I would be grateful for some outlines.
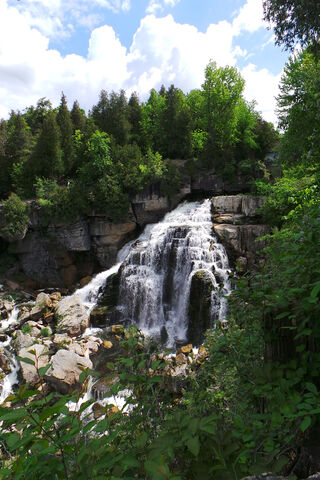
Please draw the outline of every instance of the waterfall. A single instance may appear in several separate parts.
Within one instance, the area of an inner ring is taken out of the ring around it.
[[[143,234],[133,243],[126,259],[121,268],[119,310],[121,321],[127,324],[136,323],[145,334],[158,338],[165,337],[167,346],[173,346],[178,343],[182,343],[187,340],[189,296],[192,279],[196,272],[205,272],[212,282],[211,301],[211,327],[218,321],[225,322],[226,310],[226,296],[230,293],[231,288],[228,276],[229,265],[228,260],[224,247],[218,243],[212,231],[211,203],[209,199],[202,202],[183,203],[173,211],[167,214],[161,222],[147,227]]]
[[[8,337],[7,339],[0,343],[0,348],[1,350],[5,349],[8,354],[8,358],[10,358],[10,362],[11,372],[6,375],[0,382],[0,404],[2,404],[5,400],[13,391],[13,386],[18,383],[18,372],[20,368],[19,363],[17,359],[14,355],[9,356],[9,351],[8,353],[7,347],[9,347],[13,337]],[[5,333],[5,330],[10,326],[16,323],[18,317],[19,309],[15,307],[11,312],[7,320],[3,320],[1,323],[1,333]]]

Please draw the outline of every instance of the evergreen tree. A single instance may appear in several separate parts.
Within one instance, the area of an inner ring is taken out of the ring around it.
[[[60,145],[60,132],[56,120],[56,114],[52,111],[47,114],[47,115],[44,121],[42,129],[40,133],[32,155],[31,173],[33,174],[33,178],[37,177],[54,178],[63,173],[62,151]]]
[[[5,147],[7,140],[7,122],[3,118],[0,122],[0,199],[6,197],[8,193],[8,186],[10,182],[10,178],[8,164],[8,159],[5,151]]]
[[[48,113],[48,112],[52,111],[52,105],[50,101],[43,97],[38,100],[36,107],[32,106],[29,107],[25,110],[24,117],[28,124],[31,129],[32,135],[37,135],[40,131],[42,127],[44,121]]]
[[[130,132],[130,137],[131,143],[135,142],[139,146],[141,143],[141,117],[142,119],[141,111],[141,107],[138,95],[135,91],[131,96],[128,103],[128,119],[130,123],[131,127]]]
[[[152,88],[148,101],[142,107],[141,115],[142,115],[141,121],[141,125],[143,134],[143,142],[144,146],[148,149],[149,148],[154,151],[160,151],[163,137],[163,133],[161,123],[161,118],[165,105],[165,97],[160,95]]]
[[[2,132],[3,137],[2,154],[0,152],[1,166],[0,181],[2,188],[0,186],[1,196],[5,196],[12,190],[14,181],[13,173],[18,164],[20,169],[21,170],[28,160],[30,156],[33,141],[30,129],[21,113],[11,112],[8,122],[8,130]]]
[[[130,131],[130,125],[128,117],[128,104],[124,90],[121,90],[119,94],[113,92],[109,95],[105,90],[101,90],[100,96],[98,104],[92,108],[92,117],[99,129],[113,136],[114,139],[117,144],[124,145],[128,143]]]
[[[74,162],[74,157],[73,132],[73,126],[71,116],[67,106],[67,102],[64,93],[62,93],[60,106],[57,113],[56,120],[60,130],[60,143],[62,155],[62,161],[64,168],[64,172],[68,174],[71,170],[73,166]]]
[[[71,117],[73,125],[73,133],[75,130],[79,130],[82,132],[84,131],[86,122],[86,116],[84,110],[81,109],[77,100],[73,103],[73,106],[71,112]]]
[[[171,85],[165,96],[165,105],[161,117],[161,122],[163,135],[161,148],[160,152],[163,157],[167,157],[172,159],[177,158],[188,158],[191,154],[191,119],[189,110],[183,92]]]

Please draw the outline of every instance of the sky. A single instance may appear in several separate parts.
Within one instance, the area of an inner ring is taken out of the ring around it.
[[[7,118],[11,110],[23,110],[43,97],[50,99],[55,107],[59,104],[62,90],[66,96],[70,109],[75,99],[79,101],[81,107],[87,110],[97,103],[100,91],[104,89],[108,91],[125,89],[128,96],[135,90],[144,102],[152,88],[159,89],[163,83],[168,88],[172,83],[186,93],[195,88],[200,88],[204,80],[204,69],[210,60],[214,60],[220,66],[234,66],[239,69],[246,82],[244,94],[248,101],[256,100],[256,108],[266,120],[276,122],[275,108],[279,82],[288,54],[274,45],[274,36],[262,19],[262,0],[0,0],[0,118]]]

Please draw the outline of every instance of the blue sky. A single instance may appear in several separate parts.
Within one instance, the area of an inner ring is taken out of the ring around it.
[[[50,99],[54,105],[58,104],[62,89],[67,96],[70,106],[76,98],[84,108],[89,109],[95,103],[102,88],[110,91],[124,88],[129,94],[137,90],[142,100],[146,99],[151,88],[159,88],[162,83],[168,86],[173,83],[187,92],[202,85],[204,68],[211,58],[220,66],[231,65],[238,67],[246,81],[245,97],[249,100],[256,100],[258,109],[267,120],[275,121],[275,98],[282,70],[289,55],[274,46],[272,31],[268,30],[262,20],[262,0],[37,0],[0,0],[0,117],[6,117],[11,109],[22,109],[44,96]]]

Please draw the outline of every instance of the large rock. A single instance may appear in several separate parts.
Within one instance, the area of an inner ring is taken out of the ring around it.
[[[230,223],[234,224],[241,223],[251,223],[255,219],[260,217],[260,213],[265,203],[266,198],[262,196],[242,195],[230,195],[226,196],[218,196],[212,198],[212,202],[214,217],[214,221],[218,223]]]
[[[34,345],[20,349],[18,353],[19,357],[27,358],[33,361],[35,365],[20,361],[22,374],[24,381],[33,385],[39,382],[40,378],[38,374],[37,369],[48,365],[50,356],[46,355],[48,348],[44,345],[38,344],[34,344]]]
[[[262,236],[267,234],[269,230],[268,226],[259,224],[247,225],[240,225],[220,224],[214,226],[215,233],[220,241],[235,252],[237,257],[249,253],[254,254],[258,252],[265,246],[265,242],[256,241]]]
[[[79,377],[82,371],[87,368],[92,369],[92,363],[90,359],[79,355],[69,350],[61,349],[51,358],[51,366],[45,376],[46,381],[58,391],[64,394],[69,393],[79,388],[80,388],[79,381]]]
[[[52,302],[51,301],[50,296],[43,292],[42,292],[37,295],[34,307],[31,309],[30,316],[30,320],[38,321],[47,311],[47,309],[51,306]]]
[[[203,342],[205,331],[211,327],[211,294],[213,287],[212,279],[208,272],[202,270],[195,273],[192,278],[191,283],[189,302],[188,328],[187,335],[188,341],[197,346]]]
[[[65,332],[72,336],[77,336],[83,333],[89,324],[89,318],[84,306],[78,296],[70,296],[62,299],[57,305],[55,311],[56,317],[58,318],[57,325],[57,330],[59,334]]]

